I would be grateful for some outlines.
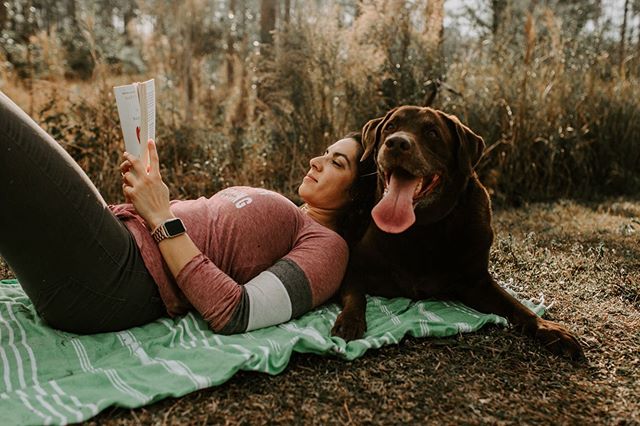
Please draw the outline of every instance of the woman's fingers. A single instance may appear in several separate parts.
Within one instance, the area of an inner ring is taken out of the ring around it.
[[[131,165],[130,172],[132,169],[135,174],[139,174],[141,177],[145,172],[145,168],[141,161],[135,156],[127,152],[124,152],[123,156]]]
[[[159,176],[159,170],[160,168],[159,163],[159,159],[154,139],[148,139],[148,149],[150,160],[150,169],[152,173]]]
[[[155,175],[160,176],[160,172],[159,159],[154,139],[150,139],[147,141],[147,145],[149,156],[149,164],[145,165],[140,159],[127,152],[124,152],[123,156],[126,160],[120,165],[121,175],[131,170],[142,175],[143,170],[147,174],[153,171]]]
[[[122,173],[123,183],[129,186],[133,186],[136,183],[137,179],[136,175],[130,171],[126,171],[128,172]]]
[[[131,198],[130,198],[132,187],[126,183],[123,183],[122,186],[123,193],[125,197],[126,202],[131,202]]]
[[[127,172],[131,169],[132,165],[131,164],[127,159],[120,164],[119,168],[121,172],[121,174],[123,174]]]
[[[122,186],[123,196],[124,194],[126,204],[127,203],[133,203],[134,201],[133,197],[134,193],[133,187],[123,182]]]

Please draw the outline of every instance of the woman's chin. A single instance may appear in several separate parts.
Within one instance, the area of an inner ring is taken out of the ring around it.
[[[307,198],[310,194],[310,191],[308,187],[305,183],[306,182],[302,182],[299,186],[297,192],[299,196],[303,201],[307,202]]]

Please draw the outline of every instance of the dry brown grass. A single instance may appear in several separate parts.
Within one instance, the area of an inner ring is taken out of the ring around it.
[[[473,38],[459,37],[454,29],[446,29],[442,48],[435,49],[415,17],[423,15],[425,2],[385,1],[360,1],[359,16],[345,20],[345,6],[334,2],[305,2],[304,10],[309,19],[295,19],[277,30],[271,47],[253,45],[251,34],[258,22],[241,23],[235,16],[216,23],[207,18],[213,3],[196,0],[185,3],[140,3],[143,13],[157,18],[154,34],[131,34],[134,43],[129,56],[145,62],[140,75],[126,74],[126,63],[110,63],[124,36],[106,32],[90,13],[81,25],[78,49],[68,52],[64,49],[65,31],[37,32],[31,39],[32,60],[9,66],[0,48],[0,88],[23,101],[18,103],[66,146],[109,200],[118,201],[117,171],[111,167],[122,149],[111,86],[154,77],[158,92],[157,131],[166,178],[176,197],[196,197],[232,184],[261,185],[292,196],[311,158],[341,136],[400,104],[431,105],[457,115],[486,140],[488,147],[478,170],[498,202],[546,201],[560,197],[592,199],[594,195],[634,195],[640,190],[640,144],[640,88],[636,53],[630,53],[628,72],[620,75],[613,49],[618,44],[598,31],[575,32],[574,25],[580,18],[568,9],[537,4],[505,17],[504,28],[493,38],[489,33]],[[89,76],[83,83],[63,80],[72,64],[83,65]],[[233,44],[225,47],[226,34]],[[145,52],[139,59],[134,51]]]
[[[542,293],[548,302],[554,302],[546,317],[565,324],[579,335],[586,349],[587,363],[573,364],[550,354],[531,340],[514,331],[494,327],[448,339],[405,339],[401,344],[373,351],[352,362],[309,355],[294,355],[288,369],[278,376],[241,372],[223,385],[134,410],[115,408],[106,410],[87,424],[133,425],[138,424],[313,424],[364,423],[389,424],[408,423],[461,424],[640,424],[640,201],[611,200],[603,203],[585,205],[567,201],[545,204],[528,204],[518,209],[496,211],[494,226],[498,234],[491,255],[493,273],[501,280],[505,280],[524,297],[537,297]],[[0,265],[0,277],[7,278],[12,274]]]

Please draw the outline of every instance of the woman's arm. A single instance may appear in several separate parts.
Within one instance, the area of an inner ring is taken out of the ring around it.
[[[237,284],[204,255],[199,255],[192,259],[180,272],[176,280],[178,285],[187,298],[209,324],[214,331],[223,334],[239,333],[282,323],[302,315],[325,301],[337,291],[346,268],[348,257],[347,245],[339,236],[326,234],[306,235],[284,258],[282,258],[241,286]]]
[[[226,326],[234,311],[243,304],[243,287],[222,271],[206,256],[197,248],[187,233],[179,236],[163,240],[159,244],[159,249],[177,284],[191,304],[203,317],[214,331],[220,331]],[[139,159],[126,152],[124,154],[125,161],[120,166],[123,178],[123,191],[125,196],[133,205],[137,212],[146,222],[150,232],[165,221],[174,217],[170,209],[169,190],[162,180],[159,170],[159,161],[154,141],[149,140],[150,165],[148,173]]]
[[[142,162],[134,156],[126,152],[124,154],[125,161],[120,166],[123,178],[123,191],[125,196],[134,206],[136,210],[145,221],[151,232],[167,220],[175,217],[170,209],[169,189],[162,180],[159,169],[159,159],[154,141],[150,139],[148,143],[148,149],[150,156],[149,173],[145,171]],[[179,236],[162,240],[159,244],[159,249],[173,276],[177,277],[179,273],[190,260],[201,253],[186,233]]]

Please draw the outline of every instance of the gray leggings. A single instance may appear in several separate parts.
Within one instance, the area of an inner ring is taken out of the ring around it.
[[[147,323],[166,314],[155,283],[144,265],[137,245],[125,226],[112,214],[96,188],[72,157],[4,94],[0,91],[0,254],[10,266],[41,317],[51,326],[66,331],[85,334],[120,330]]]

